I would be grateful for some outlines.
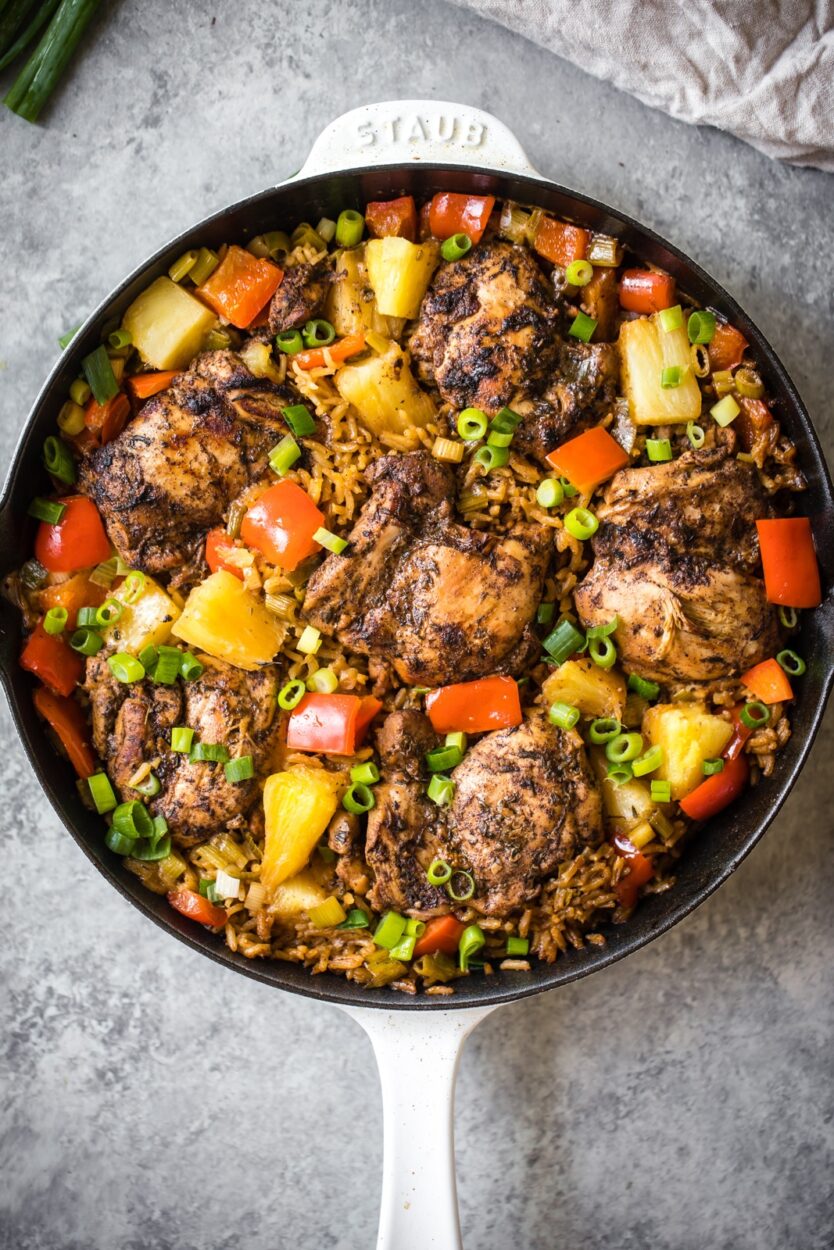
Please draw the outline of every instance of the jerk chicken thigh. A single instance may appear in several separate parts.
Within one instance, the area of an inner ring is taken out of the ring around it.
[[[763,581],[754,573],[758,557],[755,520],[768,514],[768,507],[752,466],[737,460],[725,445],[685,453],[674,461],[654,467],[621,470],[611,481],[597,513],[601,525],[593,541],[595,563],[575,592],[576,608],[587,628],[620,618],[615,638],[624,666],[647,678],[681,684],[720,680],[757,663],[778,649],[779,629],[776,609],[766,601]]]
[[[440,684],[496,672],[518,672],[539,647],[530,626],[538,604],[551,548],[550,532],[531,524],[519,524],[502,536],[469,529],[453,520],[454,477],[451,470],[424,451],[381,457],[365,472],[372,491],[351,534],[347,552],[329,555],[308,581],[303,614],[315,626],[333,633],[347,646],[392,669],[406,684]]]

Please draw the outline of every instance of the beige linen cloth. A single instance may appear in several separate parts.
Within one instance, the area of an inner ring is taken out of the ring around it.
[[[458,4],[491,18],[645,102],[685,121],[725,129],[772,157],[834,172],[834,0],[620,0],[454,0]]]

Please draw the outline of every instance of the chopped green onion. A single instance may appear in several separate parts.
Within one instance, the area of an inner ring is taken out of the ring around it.
[[[66,510],[66,505],[50,500],[37,497],[29,505],[27,511],[29,516],[46,523],[54,525],[60,522]]]
[[[484,932],[476,923],[466,927],[461,935],[459,943],[459,966],[462,971],[468,971],[472,956],[484,947],[486,940]]]
[[[447,806],[453,801],[455,790],[455,784],[450,778],[439,773],[435,773],[431,778],[426,792],[428,798],[440,807]]]
[[[188,276],[196,263],[198,255],[197,250],[192,249],[180,256],[170,267],[168,271],[168,275],[173,282],[178,283],[182,282],[184,278]]]
[[[107,832],[105,836],[105,843],[108,848],[116,854],[124,857],[131,855],[134,849],[137,839],[124,834],[113,826]]]
[[[683,312],[680,305],[675,305],[659,311],[659,322],[664,332],[670,332],[683,327]]]
[[[367,761],[354,766],[350,770],[350,776],[351,782],[365,786],[369,786],[377,783],[380,779],[380,774],[377,765],[372,761]]]
[[[609,637],[589,639],[588,650],[589,656],[595,664],[604,669],[610,669],[616,661],[617,657],[616,647]]]
[[[132,838],[149,837],[153,832],[153,820],[145,805],[136,799],[119,804],[113,812],[112,822],[115,829],[124,836]]]
[[[112,675],[120,682],[126,684],[137,682],[145,678],[145,670],[137,658],[127,653],[117,653],[108,658],[107,663]]]
[[[492,429],[489,434],[487,440],[488,447],[507,448],[511,445],[514,435],[514,431],[505,431]]]
[[[111,348],[117,351],[133,346],[132,335],[126,329],[120,328],[115,330],[108,335],[108,342]]]
[[[50,436],[45,439],[43,450],[44,465],[50,475],[66,485],[71,485],[75,483],[76,479],[75,463],[69,450],[62,440],[54,436]]]
[[[322,640],[320,630],[310,625],[306,625],[296,643],[296,648],[301,654],[314,655],[320,650]]]
[[[70,397],[74,404],[83,407],[87,402],[91,395],[91,390],[88,384],[84,378],[76,378],[70,386],[69,391]]]
[[[325,841],[321,841],[317,844],[316,849],[319,855],[325,863],[330,864],[335,863],[337,858],[336,854]]]
[[[724,770],[725,762],[722,758],[705,759],[702,764],[702,768],[704,776],[710,776],[718,774]]]
[[[49,609],[43,619],[43,627],[47,635],[56,636],[62,633],[66,626],[68,618],[67,608],[60,607],[54,607]]]
[[[254,777],[254,764],[252,754],[229,759],[224,765],[224,772],[226,780],[233,785]]]
[[[609,764],[607,768],[607,780],[617,787],[619,787],[631,781],[634,775],[631,764],[627,762],[617,764]]]
[[[576,338],[585,343],[590,342],[597,325],[597,321],[580,311],[577,315],[569,329],[569,335]]]
[[[300,331],[296,330],[287,330],[279,333],[275,338],[275,344],[278,351],[288,355],[294,355],[304,349],[304,342]]]
[[[139,570],[129,570],[121,587],[122,601],[129,606],[134,605],[144,593],[146,588],[146,575]]]
[[[81,365],[82,370],[97,403],[103,405],[118,394],[119,386],[114,374],[111,362],[106,350],[103,345],[82,359]]]
[[[706,437],[705,432],[702,427],[691,421],[686,425],[686,434],[693,449],[697,450],[703,447]]]
[[[721,400],[711,407],[710,412],[717,424],[723,428],[729,425],[739,414],[741,410],[735,399],[731,394],[727,394]]]
[[[355,908],[348,911],[346,918],[338,927],[342,929],[354,929],[367,928],[370,922],[370,918],[368,914],[361,909]]]
[[[181,656],[179,670],[180,676],[186,681],[193,681],[198,679],[202,674],[204,670],[204,665],[190,652],[186,652]]]
[[[631,673],[628,678],[628,689],[634,692],[640,697],[650,701],[658,697],[660,690],[660,686],[656,683],[641,677],[635,673]]]
[[[87,779],[90,794],[98,814],[104,814],[114,809],[117,804],[116,796],[107,774],[103,772],[97,772]]]
[[[569,285],[583,287],[588,284],[593,276],[593,267],[587,260],[579,259],[569,263],[565,272],[566,280]]]
[[[436,858],[431,864],[426,874],[428,880],[430,884],[437,886],[445,885],[452,877],[453,871],[452,867],[444,859]]]
[[[406,924],[405,935],[417,939],[423,936],[426,930],[426,923],[416,918],[408,918]]]
[[[336,224],[335,239],[337,247],[346,248],[353,247],[360,243],[362,238],[365,224],[363,216],[354,210],[346,209],[340,213]]]
[[[104,644],[104,640],[95,630],[87,628],[75,629],[70,639],[70,647],[79,653],[89,657],[95,655]]]
[[[214,881],[209,879],[201,879],[199,882],[199,893],[213,903],[217,903],[221,902],[221,897],[218,893]]]
[[[342,553],[348,547],[348,542],[344,539],[334,534],[330,531],[323,527],[319,527],[313,534],[313,540],[329,551],[337,555]]]
[[[173,685],[180,673],[182,655],[177,649],[168,647],[160,647],[155,665],[149,675],[156,684]]]
[[[454,747],[458,749],[462,755],[466,752],[468,744],[467,735],[462,731],[448,733],[445,737],[444,742],[445,747]]]
[[[300,437],[314,433],[316,429],[315,420],[305,405],[299,404],[285,407],[281,409],[282,415],[296,437]]]
[[[542,644],[545,650],[557,664],[561,664],[573,654],[584,646],[586,641],[585,637],[567,618],[563,618],[552,632],[544,639]]]
[[[186,754],[190,752],[195,732],[193,728],[180,726],[172,728],[171,735],[171,748],[174,752]]]
[[[457,421],[457,430],[460,437],[466,441],[477,441],[485,436],[489,424],[487,414],[480,409],[473,407],[469,407],[460,412]]]
[[[65,333],[57,339],[60,350],[65,350],[70,343],[75,337],[81,327],[80,324]]]
[[[621,733],[607,743],[605,753],[608,760],[617,765],[636,760],[643,748],[643,739],[639,733]]]
[[[595,515],[588,509],[580,507],[572,509],[565,517],[564,522],[565,529],[574,537],[582,541],[589,539],[599,527],[599,522]]]
[[[798,613],[796,609],[782,606],[780,606],[778,614],[781,623],[785,629],[791,631],[797,629],[799,618]]]
[[[137,841],[131,854],[132,858],[142,861],[159,861],[167,858],[171,853],[171,836],[165,833],[160,840],[150,839],[142,839]],[[220,901],[217,895],[213,901]]]
[[[120,619],[124,611],[124,605],[118,600],[112,597],[106,599],[103,604],[96,609],[96,626],[100,628],[106,628],[115,623]]]
[[[151,644],[147,644],[139,653],[137,658],[147,673],[155,666],[159,654],[157,648]]]
[[[90,606],[84,606],[78,609],[76,623],[78,627],[90,627],[95,628],[97,623],[96,618],[97,608]]]
[[[454,746],[444,746],[429,751],[425,755],[426,764],[430,773],[442,773],[449,769],[455,768],[461,761],[464,753]]]
[[[520,957],[527,956],[529,952],[529,948],[530,944],[528,939],[515,936],[511,936],[507,938],[506,949],[507,956]]]
[[[332,669],[326,667],[316,670],[307,680],[307,689],[313,692],[329,694],[335,692],[339,686],[339,679]]]
[[[537,624],[543,625],[547,625],[551,623],[555,614],[555,603],[551,602],[543,602],[538,605],[536,617]]]
[[[646,443],[646,450],[649,461],[654,462],[662,462],[671,461],[673,457],[671,443],[668,438],[660,439],[655,439],[647,438]]]
[[[285,710],[292,710],[299,704],[306,694],[305,682],[300,679],[296,678],[285,684],[280,691],[277,699],[279,707]]]
[[[768,725],[771,719],[770,709],[763,703],[759,701],[753,701],[744,705],[740,712],[740,718],[745,727],[754,730],[762,728]]]
[[[203,762],[226,763],[230,759],[228,750],[224,744],[198,742],[192,746],[189,756],[189,763]]]
[[[564,490],[565,498],[573,498],[579,493],[577,488],[565,477],[561,477],[558,479]]]
[[[514,431],[522,421],[522,416],[508,407],[503,407],[496,415],[491,424],[491,428],[507,432]]]
[[[413,957],[414,951],[417,941],[417,937],[413,935],[407,935],[402,938],[398,944],[390,949],[390,954],[391,958],[405,962],[409,961]]]
[[[589,739],[593,744],[600,745],[614,740],[621,734],[622,726],[618,719],[611,717],[593,719],[589,728]]]
[[[196,260],[190,270],[188,276],[193,283],[198,286],[202,285],[214,271],[220,263],[218,255],[211,249],[202,246],[198,252]]]
[[[488,473],[495,468],[505,466],[509,460],[509,452],[508,448],[503,448],[492,445],[485,445],[478,450],[473,457],[474,462],[484,467]]]
[[[616,615],[611,620],[601,625],[592,626],[587,629],[586,634],[588,639],[607,637],[615,633],[620,623],[618,615]]]
[[[373,935],[373,939],[376,945],[389,950],[398,944],[405,932],[406,924],[406,918],[393,911],[389,911],[382,916]]]
[[[367,784],[353,782],[342,798],[342,804],[345,809],[352,814],[358,815],[370,811],[375,805],[375,796]]]
[[[465,256],[472,248],[472,242],[468,235],[460,232],[445,239],[440,248],[442,258],[448,262],[453,262],[458,260]]]
[[[689,318],[687,328],[690,344],[707,344],[711,342],[716,330],[716,320],[714,315],[707,311],[694,311]]]
[[[666,389],[678,388],[681,384],[683,373],[680,366],[667,366],[662,368],[661,373],[661,388]]]
[[[322,319],[313,319],[306,322],[302,331],[302,336],[305,346],[310,349],[328,346],[334,341],[336,336],[334,327],[329,321]]]
[[[336,230],[336,222],[323,216],[319,221],[316,227],[316,232],[326,243],[330,243],[335,236]]]
[[[653,779],[650,783],[650,796],[653,802],[660,803],[667,803],[671,801],[671,783],[667,780],[661,780]]]
[[[578,722],[580,718],[580,712],[578,708],[563,702],[555,702],[549,707],[548,716],[551,723],[564,730],[572,729]]]
[[[146,797],[155,797],[161,791],[161,783],[158,777],[151,771],[145,779],[131,788]]]
[[[454,902],[462,902],[467,901],[475,895],[475,881],[473,875],[465,870],[454,870],[451,877],[445,886],[447,894]]]
[[[806,671],[807,667],[805,661],[794,651],[790,649],[784,649],[777,654],[776,659],[778,663],[786,673],[793,677],[798,677],[803,675]]]
[[[639,777],[647,775],[654,771],[662,765],[664,757],[662,745],[656,744],[651,747],[644,753],[634,760],[633,768],[635,776]]]
[[[288,473],[292,466],[300,457],[302,453],[302,449],[291,435],[286,435],[269,451],[269,466],[279,476],[284,476]]]
[[[548,509],[558,506],[563,502],[565,496],[563,487],[560,481],[554,478],[545,478],[539,485],[536,492],[536,500],[539,506]]]
[[[129,572],[117,555],[97,565],[89,579],[93,584],[108,589],[117,575]]]

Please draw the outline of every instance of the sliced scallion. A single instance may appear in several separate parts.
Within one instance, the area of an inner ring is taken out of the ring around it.
[[[348,248],[354,247],[361,242],[365,224],[363,216],[354,210],[346,209],[340,213],[336,223],[335,240],[337,247]]]
[[[149,772],[146,778],[131,787],[132,789],[146,797],[155,797],[161,791],[161,783],[158,777],[153,772]]]
[[[302,331],[302,337],[305,347],[312,349],[328,346],[334,341],[336,336],[334,327],[329,321],[322,319],[313,319],[306,322]]]
[[[663,764],[664,758],[663,748],[658,743],[649,748],[646,752],[640,755],[634,760],[633,765],[634,775],[638,777],[647,775],[657,770]]]
[[[693,449],[697,450],[703,447],[706,437],[705,432],[702,427],[691,421],[686,425],[686,434]]]
[[[612,668],[617,658],[616,648],[610,637],[589,639],[588,653],[593,662],[604,669]]]
[[[793,677],[797,677],[801,676],[806,672],[807,668],[805,661],[794,651],[790,649],[784,649],[777,654],[776,659],[778,663],[786,673]]]
[[[655,439],[647,438],[646,443],[646,450],[649,461],[657,463],[671,461],[673,457],[671,442],[668,438],[660,439]]]
[[[437,805],[441,807],[450,805],[454,797],[455,789],[455,784],[449,777],[436,772],[430,779],[426,792],[428,798]]]
[[[319,527],[313,534],[313,541],[317,542],[320,546],[337,555],[342,553],[348,547],[348,542],[344,539],[323,527]]]
[[[586,637],[569,620],[563,618],[552,632],[544,639],[542,644],[545,650],[557,664],[561,664],[585,645]]]
[[[114,809],[117,804],[117,799],[110,781],[106,773],[98,771],[87,779],[89,791],[97,812],[103,814]]]
[[[717,775],[724,770],[725,762],[722,758],[705,759],[702,764],[702,771],[705,776]]]
[[[68,618],[68,612],[66,608],[59,606],[48,609],[43,620],[43,627],[45,632],[49,635],[56,636],[62,633],[66,627]]]
[[[296,648],[301,654],[314,655],[319,651],[322,643],[321,632],[316,628],[310,625],[306,625],[296,643]]]
[[[70,647],[79,653],[89,657],[97,654],[104,644],[102,637],[95,630],[88,628],[75,629],[70,639]]]
[[[457,233],[444,240],[440,249],[442,258],[448,262],[454,262],[464,257],[472,249],[472,242],[468,235],[461,233]]]
[[[316,422],[306,406],[301,404],[287,406],[281,409],[283,417],[296,437],[300,437],[312,434],[316,431]]]
[[[224,774],[228,783],[235,784],[254,778],[254,762],[251,754],[229,759],[224,765]]]
[[[489,423],[487,414],[480,409],[473,407],[469,407],[460,412],[457,421],[457,430],[460,437],[465,441],[476,441],[483,438],[487,431]]]
[[[606,744],[605,754],[607,759],[614,764],[620,764],[636,760],[643,748],[643,739],[639,733],[620,733]]]
[[[294,355],[303,350],[304,344],[300,331],[296,330],[282,331],[275,337],[275,344],[278,351],[288,355]]]
[[[73,485],[76,480],[75,462],[65,443],[60,439],[54,436],[48,436],[44,442],[43,453],[44,464],[48,473],[59,481],[67,485]]]
[[[435,858],[429,867],[426,874],[428,882],[435,886],[440,886],[444,885],[451,879],[453,872],[451,865],[441,858]]]
[[[751,701],[743,706],[739,714],[742,722],[748,729],[755,730],[765,727],[770,723],[771,715],[769,707],[760,701]]]
[[[663,780],[653,779],[650,784],[650,796],[653,802],[660,803],[667,803],[671,801],[671,783],[667,780]]]
[[[711,342],[716,330],[716,317],[708,311],[695,311],[690,315],[687,326],[689,340],[692,345],[701,344],[705,345]]]
[[[81,366],[85,377],[98,404],[103,405],[118,394],[119,388],[110,359],[104,346],[102,344],[91,353],[82,359]]]
[[[427,768],[432,773],[443,773],[456,767],[463,760],[463,753],[455,746],[444,746],[428,751],[425,756]]]
[[[580,718],[580,712],[577,707],[561,702],[556,702],[549,706],[548,716],[551,723],[564,730],[572,729],[578,722]]]
[[[188,754],[191,750],[195,732],[193,728],[185,726],[181,726],[172,728],[171,735],[171,750],[178,753]]]
[[[285,710],[292,710],[299,704],[306,694],[306,687],[304,681],[297,678],[286,683],[279,692],[277,700],[279,707]]]
[[[564,525],[569,534],[581,541],[587,540],[595,533],[599,526],[599,522],[595,515],[588,509],[580,507],[572,509],[565,517]]]
[[[228,750],[224,744],[216,743],[197,742],[192,747],[189,754],[189,763],[199,762],[226,763],[230,759]]]
[[[117,653],[107,658],[107,663],[112,675],[120,682],[126,684],[138,682],[145,677],[145,669],[136,657],[127,653]]]
[[[375,945],[391,950],[401,940],[405,932],[406,924],[406,918],[392,910],[382,916],[373,935]]]
[[[581,259],[570,261],[564,274],[569,285],[583,287],[588,284],[593,276],[593,267],[587,260]]]
[[[117,599],[110,597],[105,600],[96,610],[96,614],[95,623],[98,628],[106,628],[115,623],[120,619],[124,611],[124,605]]]
[[[484,933],[480,926],[474,924],[466,927],[461,935],[459,943],[459,966],[462,971],[468,971],[472,957],[485,946],[486,938]]]
[[[350,770],[350,776],[351,782],[367,786],[375,784],[380,780],[380,775],[377,765],[372,761],[367,761],[354,766]]]
[[[190,652],[183,653],[179,662],[179,672],[184,681],[195,681],[201,676],[204,670],[204,665]]]
[[[47,524],[55,525],[60,522],[66,510],[66,505],[52,500],[37,497],[31,501],[27,510],[28,515]]]
[[[729,426],[741,411],[739,406],[732,395],[727,394],[718,402],[710,408],[710,412],[717,424],[723,428]]]
[[[474,896],[476,887],[474,877],[468,870],[454,870],[451,877],[445,886],[447,894],[454,902],[465,902]]]
[[[569,335],[576,338],[585,343],[590,342],[597,325],[597,321],[586,314],[580,311],[576,316],[568,331]]]
[[[628,678],[628,689],[634,692],[640,697],[650,701],[658,697],[660,690],[660,686],[656,683],[641,677],[635,673],[631,673]]]
[[[286,435],[269,451],[269,466],[279,476],[285,476],[289,471],[294,463],[300,458],[302,451],[299,445],[291,435]]]
[[[346,918],[338,927],[342,929],[355,929],[368,928],[370,921],[370,916],[362,909],[355,908],[348,911]]]
[[[316,670],[308,679],[306,685],[308,690],[313,692],[330,694],[335,692],[339,686],[339,679],[332,669],[326,667]]]
[[[659,315],[659,322],[664,332],[669,332],[683,327],[683,311],[679,304],[660,310]]]
[[[373,792],[367,784],[353,782],[342,798],[342,804],[345,809],[352,814],[358,815],[370,811],[375,805],[375,798]]]
[[[483,467],[488,472],[496,468],[505,466],[509,461],[509,449],[486,444],[478,450],[473,457],[473,461]]]
[[[620,721],[611,717],[593,719],[589,728],[588,735],[591,742],[597,745],[607,743],[615,739],[621,734],[622,728]]]
[[[540,507],[548,509],[558,506],[564,501],[564,489],[560,481],[555,478],[544,478],[536,489],[536,500]]]

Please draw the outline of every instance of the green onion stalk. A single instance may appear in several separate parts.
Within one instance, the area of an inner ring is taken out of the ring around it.
[[[100,0],[61,0],[39,42],[16,78],[4,101],[9,108],[28,121],[35,122],[57,84],[98,8]]]

